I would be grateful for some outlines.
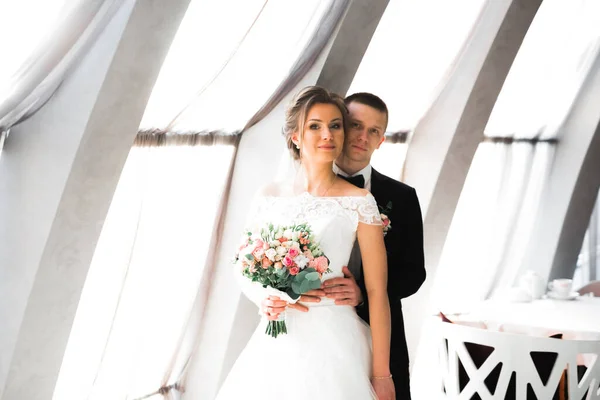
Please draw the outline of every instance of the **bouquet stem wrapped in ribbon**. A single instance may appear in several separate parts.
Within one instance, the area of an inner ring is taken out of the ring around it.
[[[268,224],[258,231],[247,231],[244,236],[243,241],[233,262],[241,269],[242,274],[253,282],[259,283],[265,288],[271,288],[284,293],[294,302],[298,300],[301,294],[320,288],[322,275],[331,272],[329,268],[329,260],[323,253],[308,224],[299,224],[284,226],[276,226]],[[284,314],[280,314],[277,321],[269,321],[265,333],[273,337],[287,333]]]

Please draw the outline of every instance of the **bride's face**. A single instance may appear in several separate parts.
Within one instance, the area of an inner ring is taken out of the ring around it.
[[[344,137],[343,117],[341,112],[338,107],[332,104],[315,104],[309,109],[304,126],[304,132],[299,141],[303,162],[332,162],[337,158],[343,149]]]

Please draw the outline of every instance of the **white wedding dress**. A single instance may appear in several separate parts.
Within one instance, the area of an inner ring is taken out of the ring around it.
[[[224,382],[217,396],[218,400],[260,399],[265,400],[315,400],[320,399],[337,400],[364,400],[376,398],[370,383],[371,367],[371,338],[369,326],[357,316],[353,306],[336,306],[333,300],[324,298],[320,303],[306,303],[311,309],[305,313],[290,309],[284,314],[288,333],[274,338],[265,334],[267,320],[263,317],[259,325]],[[265,223],[284,225],[295,223],[309,223],[325,255],[329,258],[331,273],[323,274],[323,280],[343,276],[342,267],[348,264],[359,223],[381,225],[380,214],[373,195],[348,197],[315,197],[305,192],[300,195],[288,197],[261,197],[252,218],[251,225],[261,226]],[[260,303],[273,292],[243,277],[239,280],[245,295],[260,307]]]

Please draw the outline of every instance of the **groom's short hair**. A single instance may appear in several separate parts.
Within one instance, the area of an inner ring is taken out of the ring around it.
[[[385,114],[386,120],[386,124],[389,119],[389,114],[387,106],[385,102],[379,97],[371,93],[365,92],[359,92],[348,96],[344,99],[344,103],[348,106],[354,102],[365,105],[369,106]]]

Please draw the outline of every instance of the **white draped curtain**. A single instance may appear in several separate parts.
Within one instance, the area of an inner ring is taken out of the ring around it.
[[[8,131],[11,127],[36,111],[51,97],[72,67],[90,47],[119,8],[124,2],[133,0],[98,0],[94,1],[80,0],[71,1],[61,0],[21,0],[0,2],[0,14],[3,20],[0,26],[0,47],[3,58],[0,68],[0,131]]]
[[[398,133],[386,135],[386,139],[377,151],[374,152],[371,159],[372,166],[379,172],[398,180],[401,177],[408,148],[408,144],[407,140],[410,133],[406,131]]]
[[[597,54],[600,42],[600,2],[593,0],[548,0],[543,2],[519,51],[495,106],[485,131],[486,138],[478,148],[467,177],[445,244],[434,286],[434,306],[449,312],[465,310],[476,301],[499,295],[512,286],[526,266],[522,265],[544,184],[551,177],[553,156],[556,146],[560,145],[560,127],[568,115]]]
[[[574,288],[577,289],[593,281],[600,280],[600,196],[597,195],[596,201],[584,239],[580,253],[577,260],[577,266],[573,278],[574,284]]]
[[[430,106],[435,97],[437,88],[442,87],[453,64],[472,28],[486,0],[466,0],[458,2],[451,2],[443,0],[390,0],[349,89],[348,94],[359,92],[370,92],[379,96],[388,105],[389,115],[387,135],[393,137],[401,133],[402,140],[388,140],[374,153],[372,163],[379,171],[396,179],[400,179],[410,136],[405,134],[412,130],[418,121]]]
[[[155,392],[163,385],[166,371],[174,360],[182,329],[186,326],[210,248],[213,227],[235,152],[235,138],[167,135],[139,135],[137,144],[132,148],[118,185],[87,277],[53,399],[136,399]]]
[[[266,115],[298,82],[318,57],[345,13],[349,1],[300,0],[279,2],[226,0],[222,1],[192,0],[161,70],[144,115],[136,143],[131,151],[105,222],[85,285],[62,367],[54,399],[178,399],[185,390],[187,367],[196,347],[216,252],[220,245],[222,226],[237,146],[244,129]]]
[[[158,128],[178,132],[202,129],[236,132],[243,128],[252,117],[298,66],[298,60],[307,56],[311,49],[314,54],[308,56],[317,56],[343,14],[348,2],[308,0],[300,1],[225,0],[221,1],[196,0],[191,3],[161,71],[150,99],[141,125],[141,129]],[[320,49],[309,47],[314,43],[321,43]]]

